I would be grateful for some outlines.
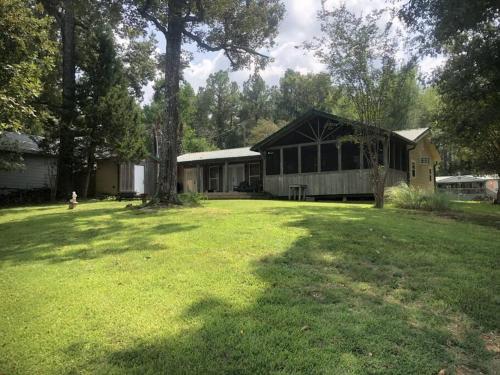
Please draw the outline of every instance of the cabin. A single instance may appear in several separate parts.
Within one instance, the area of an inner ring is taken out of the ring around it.
[[[0,170],[0,194],[8,194],[38,189],[47,189],[54,188],[55,180],[55,176],[57,172],[57,157],[46,152],[38,145],[42,138],[25,134],[12,132],[3,132],[0,137],[0,158],[8,158],[12,155],[17,155],[21,156],[24,167],[13,170]]]
[[[408,159],[410,164],[409,167],[409,177],[408,181],[409,185],[422,189],[430,191],[435,190],[436,168],[438,164],[441,160],[440,155],[436,147],[432,142],[430,128],[418,128],[416,129],[412,129],[396,131],[394,133],[412,142],[408,149],[409,151]]]
[[[257,193],[263,190],[262,182],[263,178],[262,159],[260,153],[250,150],[250,147],[238,148],[205,152],[201,152],[185,154],[178,157],[178,177],[180,190],[187,193],[192,192],[222,193],[223,192],[250,192]]]
[[[372,197],[373,191],[368,164],[360,144],[352,140],[357,123],[328,113],[315,110],[310,110],[275,133],[250,148],[241,148],[208,152],[184,154],[178,157],[179,170],[180,192],[204,192],[209,193],[220,192],[245,191],[264,192],[276,197],[291,197],[291,190],[302,189],[297,196],[326,197]],[[393,186],[402,182],[406,182],[424,189],[434,189],[435,167],[440,159],[436,147],[432,144],[428,128],[394,132],[384,131],[386,143],[381,149],[379,161],[389,167],[386,186]]]

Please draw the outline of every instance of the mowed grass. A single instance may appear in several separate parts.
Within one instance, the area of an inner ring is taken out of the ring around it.
[[[437,374],[441,369],[458,374],[499,373],[500,281],[500,229],[463,215],[485,214],[500,222],[500,207],[456,203],[454,207],[462,213],[460,219],[388,208],[379,211],[366,204],[351,204],[277,201],[207,201],[200,207],[154,211],[126,210],[123,202],[84,203],[71,211],[64,205],[25,207],[0,210],[0,374],[268,374],[367,374]]]

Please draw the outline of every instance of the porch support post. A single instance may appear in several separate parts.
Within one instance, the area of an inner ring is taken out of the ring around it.
[[[223,190],[224,192],[228,192],[229,191],[228,184],[228,163],[227,160],[224,164],[223,175]]]

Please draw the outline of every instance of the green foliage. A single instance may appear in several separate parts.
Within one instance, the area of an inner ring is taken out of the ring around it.
[[[435,82],[441,98],[441,103],[437,117],[437,123],[442,133],[442,140],[474,171],[480,173],[500,173],[500,95],[500,38],[500,4],[494,0],[480,0],[476,1],[460,0],[409,0],[402,8],[400,16],[415,33],[424,53],[432,53],[439,52],[445,55],[447,61],[443,68],[438,71]]]
[[[399,37],[389,23],[381,27],[381,13],[371,13],[366,16],[357,16],[351,12],[344,5],[332,10],[323,9],[318,16],[322,26],[323,34],[310,43],[306,43],[305,47],[314,50],[320,61],[327,65],[332,80],[346,97],[355,115],[355,119],[364,123],[380,127],[397,128],[401,127],[401,122],[407,122],[410,105],[414,100],[415,94],[415,72],[413,60],[404,64],[396,60]]]
[[[179,194],[179,199],[183,205],[190,206],[200,206],[203,201],[207,200],[207,196],[202,193],[182,193],[184,194]]]
[[[240,95],[239,88],[236,82],[231,82],[227,71],[219,71],[209,75],[205,88],[201,89],[198,94],[197,113],[196,115],[197,123],[195,128],[200,136],[205,136],[212,143],[221,149],[242,146],[242,139],[238,130],[240,103]]]
[[[433,192],[423,190],[403,183],[396,187],[389,188],[387,192],[389,202],[391,202],[396,207],[408,209],[420,209],[430,211],[446,211],[450,209],[451,199],[446,193],[431,191]]]
[[[124,72],[136,69],[129,61],[128,68],[125,69],[117,49],[111,29],[98,26],[89,37],[87,46],[88,52],[81,62],[83,73],[78,82],[78,88],[82,110],[84,130],[88,138],[85,142],[88,148],[87,152],[106,151],[116,155],[121,160],[137,160],[143,158],[146,152],[145,143],[146,138],[142,121],[142,112],[133,95],[135,84],[129,80],[130,75]]]
[[[53,25],[50,18],[43,15],[43,8],[34,1],[10,0],[1,0],[0,5],[0,64],[0,133],[5,130],[29,132],[30,127],[45,115],[41,106],[35,102],[42,92],[44,77],[54,69],[57,46],[52,38],[51,31]]]
[[[257,143],[279,130],[279,126],[273,122],[269,120],[265,119],[261,119],[257,121],[257,125],[252,129],[250,134],[249,143],[253,145]]]
[[[276,109],[274,118],[287,121],[291,121],[306,111],[312,108],[331,112],[338,99],[338,91],[332,85],[331,79],[329,75],[325,73],[321,73],[315,74],[311,73],[305,74],[288,69],[280,80],[278,90],[274,92]]]

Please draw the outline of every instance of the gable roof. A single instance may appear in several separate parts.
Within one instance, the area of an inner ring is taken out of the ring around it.
[[[200,161],[216,160],[221,159],[232,159],[254,157],[259,157],[261,153],[255,152],[250,150],[250,147],[244,147],[240,148],[236,148],[204,152],[189,153],[178,156],[177,161],[178,163],[182,163]]]
[[[39,147],[38,142],[42,141],[42,137],[37,136],[33,136],[21,133],[11,132],[3,132],[0,136],[0,150],[5,151],[27,153],[38,154],[44,151]]]
[[[428,127],[424,127],[426,128],[420,128],[401,130],[394,131],[394,134],[395,133],[413,142],[417,142],[430,132],[430,128]]]
[[[283,136],[291,132],[302,125],[306,121],[312,118],[316,117],[320,117],[328,119],[334,121],[347,124],[356,125],[361,125],[359,122],[338,116],[322,111],[313,108],[307,111],[306,112],[263,140],[251,147],[251,150],[255,151],[259,150],[269,144],[279,139]],[[409,143],[413,144],[415,141],[401,135],[396,132],[392,132],[389,130],[382,128],[382,131],[395,135],[402,140]]]

